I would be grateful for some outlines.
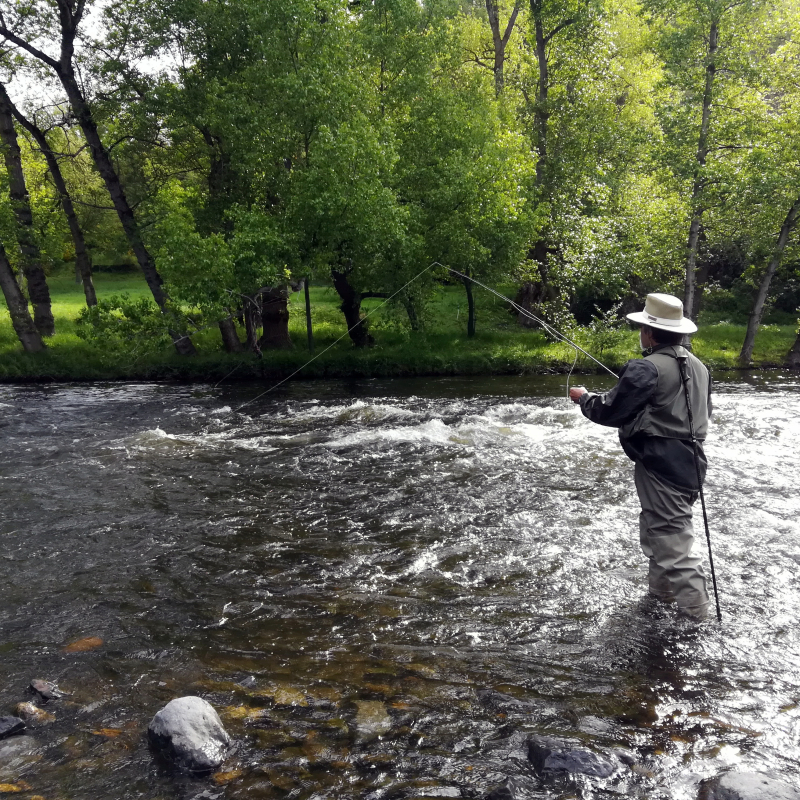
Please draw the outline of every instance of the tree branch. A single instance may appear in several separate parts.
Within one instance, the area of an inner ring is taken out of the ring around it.
[[[578,21],[576,18],[570,18],[565,20],[560,23],[548,34],[544,37],[544,41],[545,45],[549,43],[553,37],[557,35],[560,31],[564,29],[570,25]]]
[[[7,40],[22,48],[35,58],[45,63],[57,72],[60,72],[60,63],[12,32],[5,26],[4,22],[0,21],[0,34]]]
[[[493,66],[483,61],[479,58],[478,54],[472,51],[465,49],[468,59],[467,63],[475,63],[484,68],[489,69],[493,69]]]
[[[521,0],[517,0],[508,22],[506,29],[501,40],[504,47],[506,46],[511,34],[518,14],[521,6]]]

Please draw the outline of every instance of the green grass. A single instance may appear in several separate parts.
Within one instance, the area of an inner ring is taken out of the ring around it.
[[[170,345],[154,352],[142,342],[134,342],[126,351],[110,351],[79,338],[75,321],[84,305],[83,291],[70,273],[49,278],[57,331],[43,354],[25,355],[15,336],[5,307],[0,310],[0,381],[97,380],[201,380],[280,379],[301,368],[298,378],[382,377],[424,375],[517,374],[568,370],[573,364],[575,349],[549,340],[540,330],[523,330],[498,298],[476,288],[477,334],[470,340],[466,334],[466,299],[462,286],[443,287],[425,313],[425,332],[410,332],[403,310],[390,305],[379,309],[369,318],[376,345],[366,350],[354,350],[347,336],[334,344],[346,331],[337,296],[332,288],[311,286],[315,359],[309,364],[302,294],[294,294],[290,306],[290,332],[295,345],[292,351],[266,352],[261,360],[252,354],[233,355],[223,352],[216,325],[192,335],[199,355],[189,358],[178,357]],[[723,323],[703,325],[694,339],[694,353],[715,369],[735,368],[745,326]],[[634,330],[594,333],[582,328],[574,333],[578,343],[613,369],[638,354],[638,333]],[[795,325],[763,325],[755,344],[754,363],[755,367],[780,366],[795,337]],[[96,274],[95,285],[99,298],[127,292],[133,298],[150,296],[144,280],[135,274]],[[595,365],[583,355],[576,362],[577,371],[595,371]],[[365,312],[376,309],[382,301],[371,299],[364,303]],[[515,291],[511,286],[497,288],[506,294]]]

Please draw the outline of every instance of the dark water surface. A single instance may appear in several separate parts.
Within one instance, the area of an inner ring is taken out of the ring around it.
[[[612,430],[590,425],[564,397],[564,378],[297,383],[236,410],[264,387],[219,388],[148,385],[0,387],[0,714],[10,713],[32,678],[54,679],[70,696],[49,705],[57,720],[0,743],[0,783],[22,780],[47,800],[123,798],[367,798],[478,797],[509,775],[517,776],[519,798],[624,797],[695,799],[702,780],[729,769],[762,770],[800,787],[800,527],[798,379],[774,373],[717,385],[707,493],[725,621],[696,625],[644,604],[645,570],[638,544],[632,470]],[[155,764],[144,737],[148,720],[170,698],[199,693],[216,706],[239,747],[216,778],[177,778]],[[531,732],[573,735],[604,749],[625,747],[639,760],[606,788],[542,785],[533,774],[523,744]],[[65,645],[91,635],[104,643],[88,652],[64,652]],[[590,389],[607,387],[602,378],[590,378]],[[251,689],[236,684],[250,675],[256,679]]]

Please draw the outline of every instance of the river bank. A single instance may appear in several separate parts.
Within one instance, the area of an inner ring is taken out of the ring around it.
[[[175,355],[172,345],[152,342],[143,337],[97,343],[79,337],[77,318],[83,306],[83,293],[68,274],[50,279],[57,334],[47,341],[47,352],[34,355],[24,353],[14,334],[6,309],[0,310],[0,382],[131,381],[235,382],[256,380],[279,381],[291,376],[300,379],[327,379],[542,374],[565,372],[574,366],[576,373],[595,373],[599,368],[589,359],[564,344],[554,342],[538,330],[521,329],[502,302],[486,294],[477,295],[477,335],[471,339],[466,336],[466,302],[458,287],[445,287],[427,314],[424,331],[412,332],[404,326],[401,311],[386,305],[370,317],[370,329],[377,343],[371,348],[356,351],[347,337],[337,298],[331,289],[311,287],[314,351],[308,348],[304,308],[298,294],[290,305],[290,333],[295,347],[285,351],[265,351],[261,357],[251,353],[231,354],[223,351],[219,332],[214,326],[192,335],[199,354],[188,358]],[[700,318],[700,332],[693,338],[695,353],[714,370],[735,369],[746,326],[718,318]],[[596,325],[568,331],[578,344],[614,370],[639,353],[637,332],[626,326],[615,328]],[[793,324],[766,324],[758,331],[752,367],[762,370],[781,366],[796,334]],[[146,285],[137,275],[97,275],[96,286],[100,299],[127,293],[133,300],[146,296]],[[365,312],[376,310],[381,301],[372,299],[364,303]]]

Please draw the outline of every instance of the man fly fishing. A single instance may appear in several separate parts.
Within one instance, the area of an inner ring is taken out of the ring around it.
[[[686,335],[696,332],[697,326],[683,315],[683,304],[678,298],[663,294],[648,294],[643,311],[626,315],[630,321],[640,326],[640,343],[644,357],[627,361],[614,388],[604,393],[589,393],[583,386],[570,389],[570,398],[581,407],[582,413],[594,423],[618,428],[622,449],[635,463],[634,479],[642,510],[639,517],[641,547],[649,562],[649,592],[663,602],[675,602],[680,613],[698,619],[706,618],[709,607],[709,594],[700,558],[693,554],[692,507],[701,491],[707,464],[702,447],[711,413],[710,380],[708,370],[684,345]]]

